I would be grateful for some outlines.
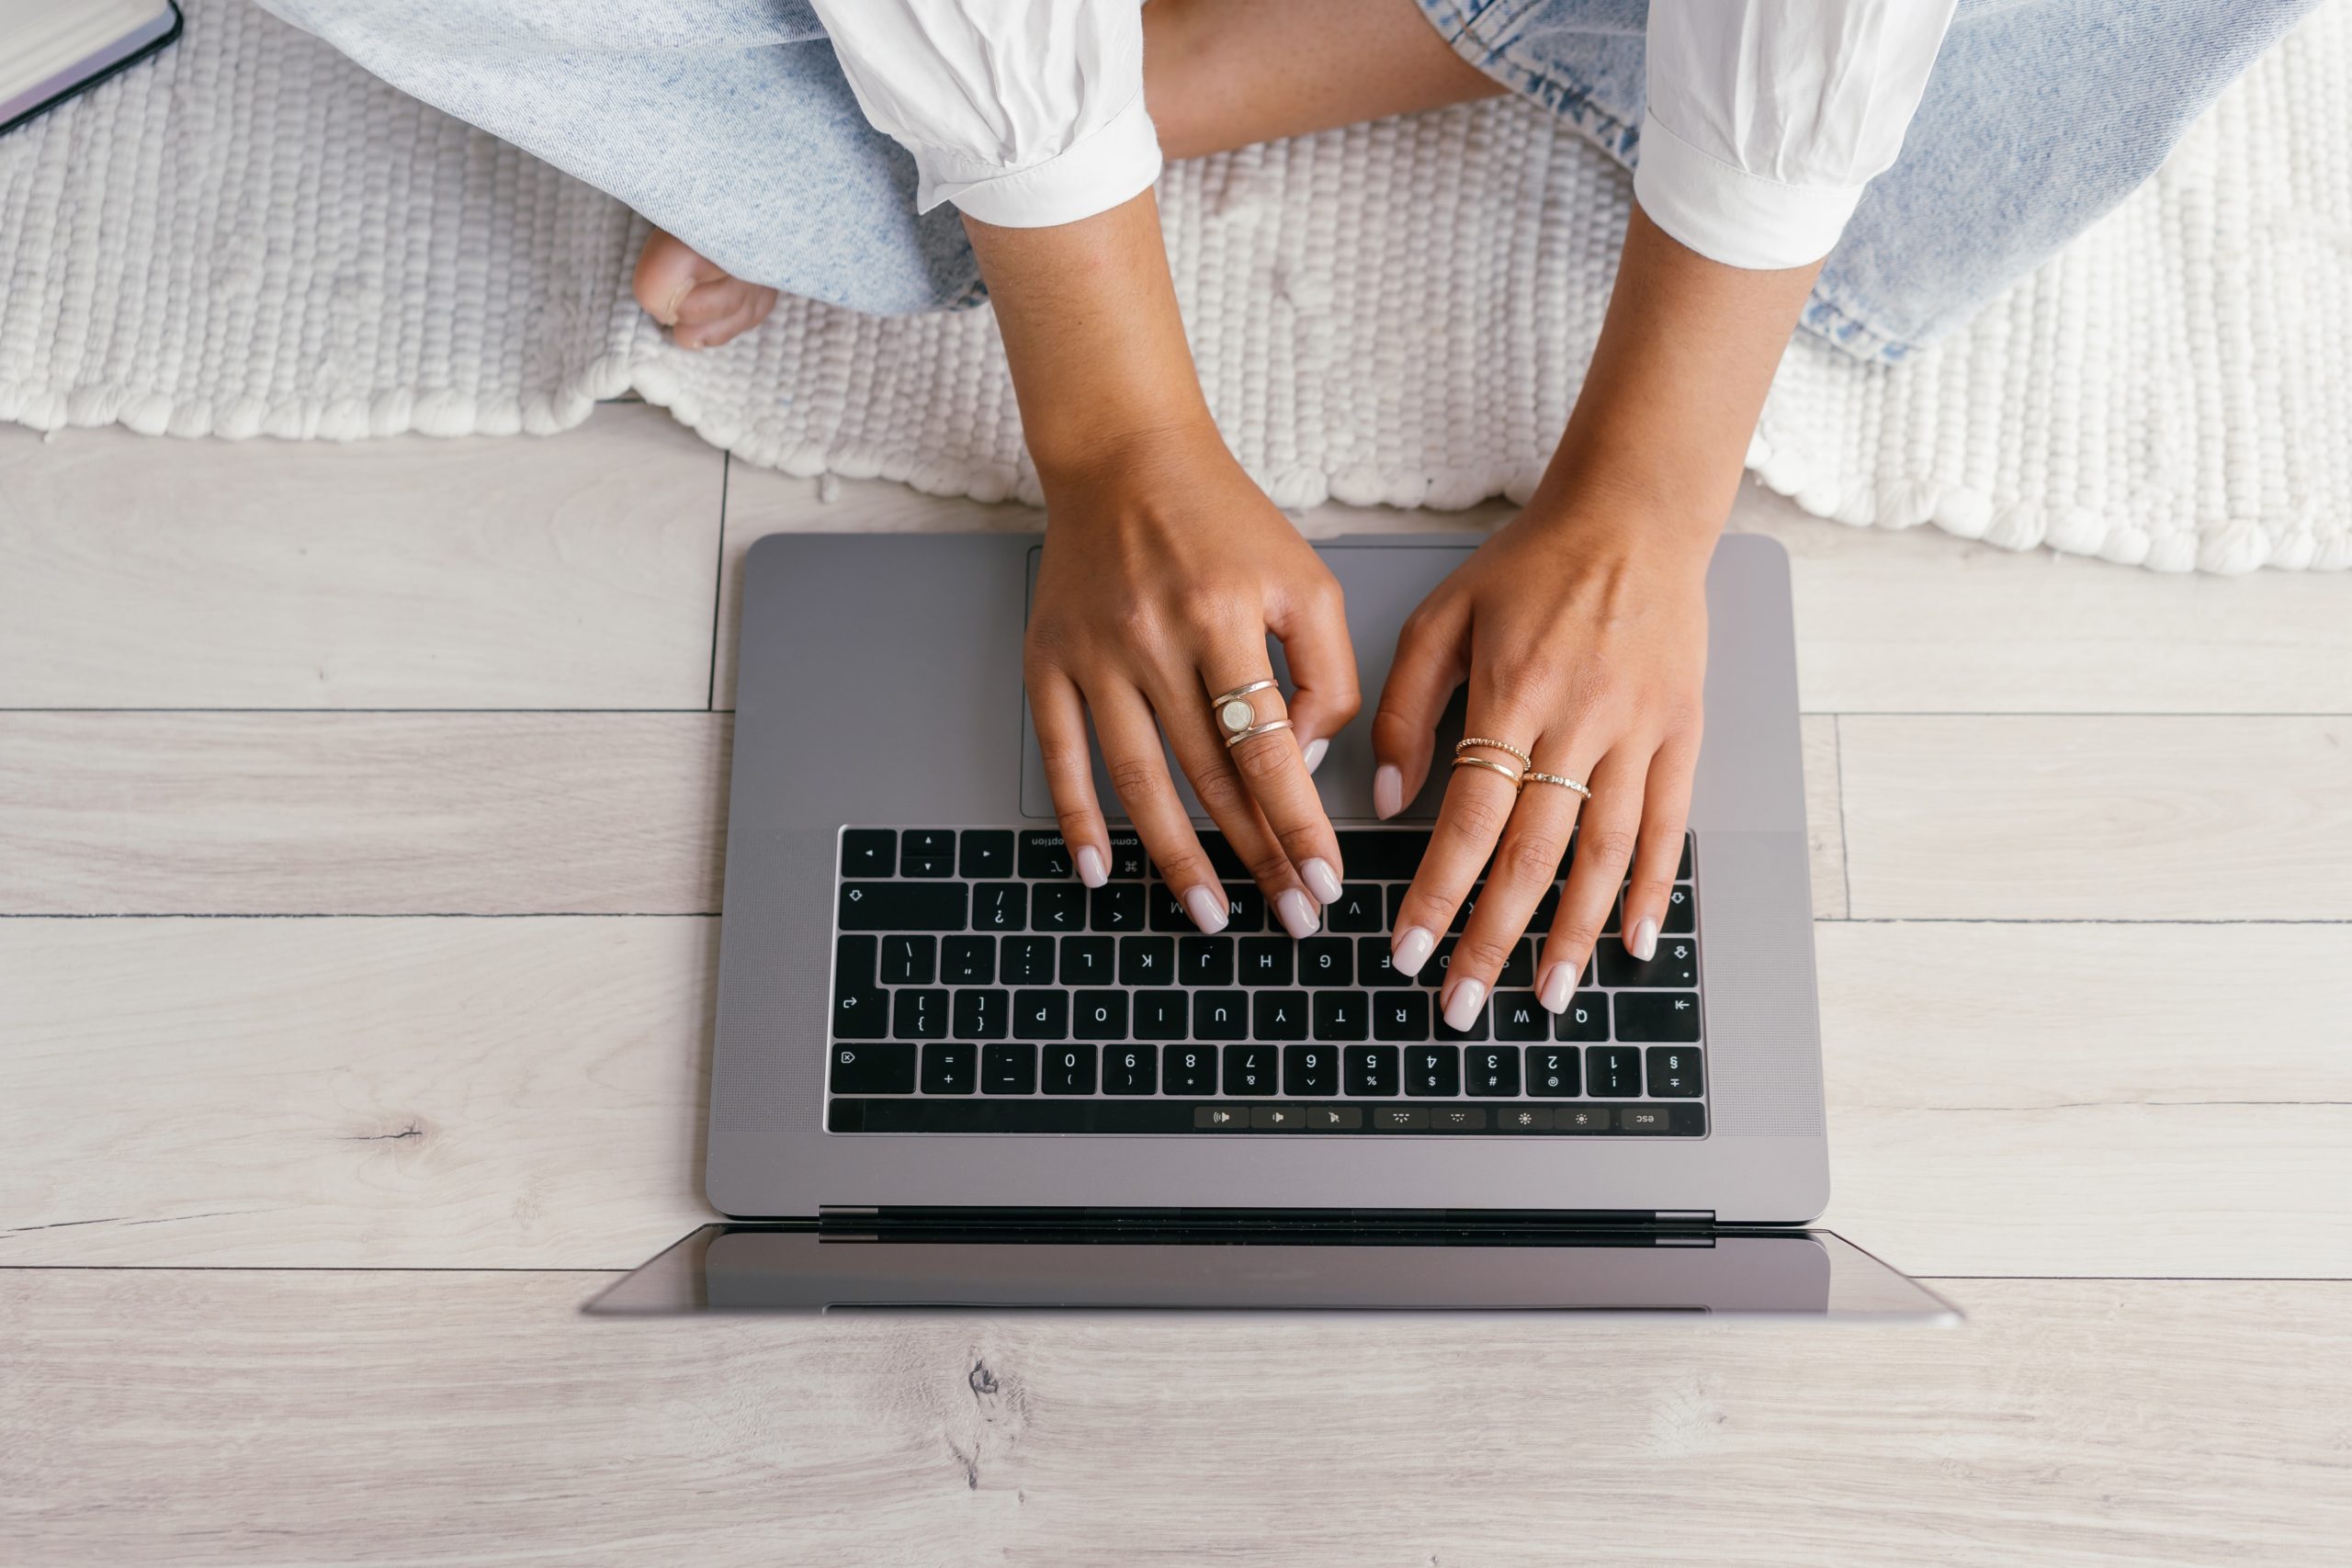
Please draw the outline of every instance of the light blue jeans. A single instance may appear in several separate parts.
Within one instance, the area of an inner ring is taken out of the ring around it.
[[[815,15],[801,0],[661,0],[632,6],[583,6],[577,0],[261,0],[397,87],[506,140],[615,196],[739,276],[865,311],[900,313],[966,306],[983,297],[976,264],[951,207],[916,215],[912,159],[865,121]],[[1860,358],[1894,359],[1960,322],[2141,184],[2220,90],[2318,0],[1962,0],[1896,164],[1872,183],[1819,278],[1803,324]],[[1473,64],[1564,118],[1620,162],[1634,163],[1644,104],[1646,0],[1417,0],[1433,25]]]

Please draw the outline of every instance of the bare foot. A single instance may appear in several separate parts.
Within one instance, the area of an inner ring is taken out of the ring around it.
[[[636,266],[633,289],[637,301],[654,319],[672,328],[673,340],[682,347],[695,348],[722,344],[763,321],[775,306],[777,290],[734,277],[673,236],[657,230],[650,236]]]

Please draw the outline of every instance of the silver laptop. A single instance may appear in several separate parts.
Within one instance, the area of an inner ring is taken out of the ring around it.
[[[1768,539],[1727,537],[1713,562],[1705,737],[1673,912],[1651,962],[1632,961],[1611,930],[1564,1015],[1542,1010],[1532,990],[1541,915],[1476,1025],[1455,1032],[1434,1015],[1446,949],[1413,980],[1388,967],[1389,920],[1421,854],[1445,774],[1387,824],[1374,819],[1367,723],[1337,736],[1317,779],[1340,838],[1347,886],[1313,939],[1289,938],[1229,861],[1230,927],[1204,937],[1158,881],[1133,834],[1116,832],[1112,882],[1083,888],[1056,829],[1021,688],[1023,623],[1041,546],[1034,536],[775,536],[752,547],[744,571],[729,848],[706,1192],[736,1224],[694,1236],[604,1303],[614,1311],[710,1304],[1344,1308],[1681,1308],[1948,1315],[1944,1303],[1837,1238],[1805,1230],[1828,1191],[1791,603],[1784,552]],[[1378,692],[1403,618],[1476,544],[1456,536],[1337,540],[1319,548],[1343,588],[1365,692]],[[1411,1248],[1451,1246],[1440,1292]]]

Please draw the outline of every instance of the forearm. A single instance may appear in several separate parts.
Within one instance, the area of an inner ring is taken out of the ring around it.
[[[1622,513],[1699,548],[1710,547],[1735,498],[1749,442],[1771,380],[1820,265],[1773,271],[1743,270],[1711,261],[1668,237],[1635,206],[1603,329],[1570,420],[1530,509],[1591,516]]]

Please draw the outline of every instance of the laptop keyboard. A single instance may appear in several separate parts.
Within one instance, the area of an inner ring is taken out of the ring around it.
[[[1136,834],[1114,832],[1110,881],[1092,890],[1077,881],[1058,831],[1004,828],[844,828],[840,838],[826,1126],[833,1133],[1703,1135],[1706,1130],[1693,847],[1689,836],[1656,957],[1638,963],[1623,952],[1615,910],[1569,1008],[1555,1018],[1533,993],[1535,953],[1556,907],[1557,885],[1537,910],[1477,1021],[1457,1032],[1437,1014],[1436,996],[1476,892],[1417,977],[1390,967],[1388,933],[1430,833],[1421,826],[1339,830],[1347,882],[1317,936],[1299,941],[1283,932],[1219,833],[1200,834],[1225,881],[1232,923],[1219,935],[1203,935],[1150,867]]]

